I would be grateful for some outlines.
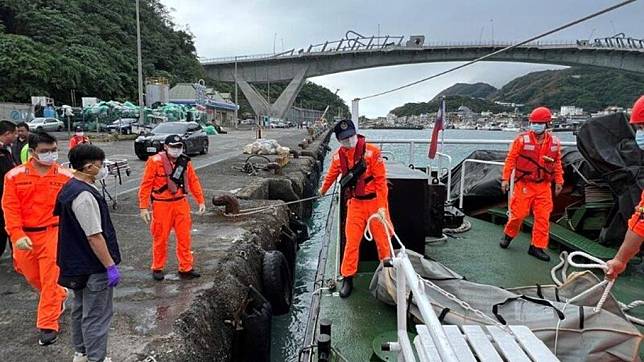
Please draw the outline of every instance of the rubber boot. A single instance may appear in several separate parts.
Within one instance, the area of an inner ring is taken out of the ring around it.
[[[550,257],[549,255],[545,253],[544,249],[538,248],[535,247],[531,245],[529,248],[528,253],[529,255],[534,256],[534,257],[543,261],[548,262],[550,261]]]
[[[500,247],[505,249],[508,248],[508,247],[513,239],[513,238],[505,234],[504,234],[499,243]]]
[[[351,294],[353,287],[353,277],[344,277],[343,279],[343,283],[341,288],[339,294],[341,298],[347,298]]]
[[[179,275],[181,279],[191,279],[198,278],[202,275],[193,269],[189,270],[191,271],[181,272],[180,270]]]
[[[153,270],[153,271],[152,275],[154,280],[159,281],[165,280],[164,279],[164,274],[163,270]]]

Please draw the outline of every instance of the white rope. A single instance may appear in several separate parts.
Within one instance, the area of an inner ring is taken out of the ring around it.
[[[555,332],[554,351],[555,356],[557,356],[558,339],[560,327],[560,322],[561,324],[562,319],[558,319]],[[570,300],[568,300],[564,305],[563,310],[562,308],[562,312],[565,316],[565,311],[570,302]]]
[[[584,269],[593,268],[598,268],[606,271],[607,267],[604,261],[582,252],[574,252],[569,255],[565,250],[558,256],[561,262],[551,269],[551,276],[556,285],[560,286],[568,280],[567,271],[569,265],[575,267]],[[628,320],[632,323],[644,326],[644,320],[625,313],[630,310],[644,305],[644,300],[635,300],[628,304],[618,301],[617,300],[618,305]],[[580,256],[585,257],[595,262],[595,264],[581,264],[577,263],[572,260],[575,256]],[[608,296],[610,292],[611,283],[600,299],[598,306],[601,308]],[[556,272],[561,268],[562,277],[561,282],[556,276]]]

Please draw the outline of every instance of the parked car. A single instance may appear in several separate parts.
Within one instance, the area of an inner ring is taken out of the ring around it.
[[[208,137],[200,125],[195,122],[166,122],[158,125],[149,132],[141,134],[135,141],[134,145],[135,153],[139,159],[146,160],[149,156],[157,153],[162,150],[165,139],[168,135],[176,134],[181,137],[184,145],[184,153],[189,155],[198,154],[204,154],[208,153],[209,143]]]
[[[114,121],[110,124],[105,126],[105,130],[108,132],[113,132],[121,134],[131,134],[133,125],[137,124],[139,120],[134,118],[122,118]]]
[[[30,131],[60,131],[64,130],[65,126],[63,122],[55,118],[51,118],[39,117],[40,118],[35,118],[31,121],[28,124]]]

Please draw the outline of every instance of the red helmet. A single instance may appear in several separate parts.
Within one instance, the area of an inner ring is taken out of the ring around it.
[[[532,123],[549,123],[552,119],[552,114],[550,110],[546,107],[536,107],[531,113],[529,117],[529,121]]]
[[[630,123],[633,124],[639,124],[644,123],[644,95],[643,95],[639,97],[639,98],[634,104],[631,112]]]

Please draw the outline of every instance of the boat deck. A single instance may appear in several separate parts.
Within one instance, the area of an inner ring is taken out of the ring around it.
[[[468,218],[472,225],[472,229],[466,233],[456,234],[445,242],[428,244],[425,255],[442,263],[472,281],[506,287],[528,286],[536,284],[553,284],[549,271],[559,262],[556,249],[548,251],[553,261],[546,263],[537,260],[527,254],[530,237],[528,233],[521,233],[512,243],[508,249],[500,249],[497,242],[502,234],[502,226],[476,219]],[[320,302],[320,318],[326,318],[332,322],[332,346],[346,361],[360,361],[381,360],[374,355],[372,346],[375,339],[386,333],[395,339],[396,319],[395,308],[379,302],[368,292],[368,287],[377,263],[361,263],[359,272],[354,281],[354,291],[348,299],[341,299],[336,292],[323,291]],[[617,298],[625,302],[641,299],[644,288],[644,279],[640,273],[632,272],[619,278],[613,290]],[[332,279],[334,274],[336,246],[332,243],[329,247],[324,279]],[[639,314],[633,313],[637,317],[644,318],[644,312]],[[387,360],[396,360],[391,354]]]

